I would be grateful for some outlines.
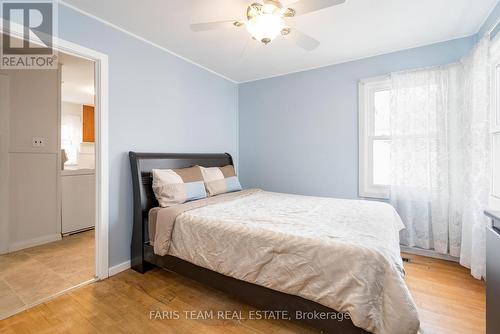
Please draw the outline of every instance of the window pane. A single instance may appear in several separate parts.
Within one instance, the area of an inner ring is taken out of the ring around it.
[[[390,91],[386,90],[382,91],[378,91],[374,93],[374,135],[377,136],[386,135],[390,135]]]
[[[496,97],[495,116],[495,120],[496,126],[500,126],[500,66],[497,66],[496,69]]]
[[[65,152],[68,159],[65,163],[65,165],[70,165],[78,163],[78,156],[80,145],[82,141],[82,127],[81,116],[67,113],[63,113],[61,119],[61,147]]]
[[[494,151],[493,160],[493,195],[497,197],[500,197],[500,133],[496,133],[498,134],[494,134],[493,143],[493,153]]]
[[[388,140],[374,140],[373,143],[373,183],[377,185],[390,185],[390,143],[392,143]]]

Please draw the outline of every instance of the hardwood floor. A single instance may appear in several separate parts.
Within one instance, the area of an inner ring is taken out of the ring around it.
[[[469,334],[480,334],[486,332],[485,325],[486,296],[484,281],[479,281],[470,276],[469,270],[456,263],[408,254],[403,255],[411,259],[410,263],[405,264],[406,276],[406,282],[417,305],[421,323],[421,333],[426,334],[432,333]]]
[[[277,320],[210,320],[204,319],[186,320],[183,311],[233,311],[242,310],[244,315],[252,309],[218,292],[166,271],[155,269],[143,275],[129,270],[106,280],[86,286],[0,322],[0,333],[151,333],[151,331],[165,333],[264,333],[274,334],[297,333],[316,333],[316,331],[299,324]],[[413,261],[406,264],[407,282],[418,306],[423,334],[471,333],[478,334],[485,332],[485,300],[484,283],[472,279],[467,270],[454,263],[409,255],[404,255]],[[181,319],[150,319],[151,312],[156,315],[155,311],[165,312],[172,318],[178,311]]]
[[[0,319],[18,310],[93,278],[95,271],[95,263],[94,230],[65,237],[61,240],[0,256]]]

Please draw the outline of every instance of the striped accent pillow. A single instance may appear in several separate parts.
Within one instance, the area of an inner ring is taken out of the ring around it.
[[[179,169],[152,169],[153,180],[152,187],[159,204],[162,207],[166,207],[208,197],[207,196],[200,167],[194,165],[194,167]]]
[[[208,168],[200,167],[203,178],[205,185],[206,190],[209,196],[213,196],[224,193],[238,191],[242,190],[241,185],[237,177],[233,165],[228,165],[223,167],[214,167]]]

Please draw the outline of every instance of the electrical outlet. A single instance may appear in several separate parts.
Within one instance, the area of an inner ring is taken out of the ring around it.
[[[39,137],[33,137],[32,142],[32,146],[37,148],[40,147],[44,147],[46,142],[45,138]]]

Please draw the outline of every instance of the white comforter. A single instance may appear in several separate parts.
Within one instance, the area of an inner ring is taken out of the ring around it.
[[[341,312],[348,312],[355,325],[373,333],[394,334],[416,334],[420,326],[414,302],[403,280],[404,272],[400,255],[398,231],[404,227],[398,215],[390,205],[378,202],[311,197],[265,192],[259,192],[227,202],[210,205],[182,213],[176,219],[173,231],[169,254],[203,267],[232,277],[311,300]]]

